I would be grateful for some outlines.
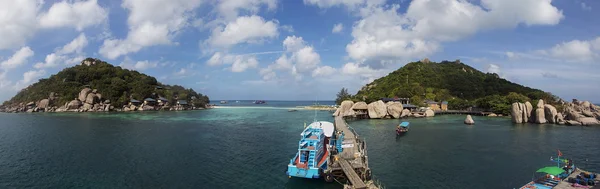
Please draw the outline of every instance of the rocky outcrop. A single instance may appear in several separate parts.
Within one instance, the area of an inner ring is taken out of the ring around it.
[[[531,120],[532,118],[533,108],[532,104],[528,101],[524,103],[524,114],[523,119],[524,123],[528,122],[532,122],[535,120]]]
[[[82,105],[81,101],[80,101],[77,99],[71,101],[67,104],[67,108],[68,110],[77,109]]]
[[[367,110],[368,108],[366,103],[361,101],[362,102],[358,102],[354,103],[354,105],[352,107],[353,110]]]
[[[405,117],[410,116],[411,112],[409,111],[411,110],[406,109],[402,110],[400,117]]]
[[[498,115],[494,113],[492,113],[486,116],[490,117],[497,117]]]
[[[368,114],[371,119],[375,119],[384,118],[387,114],[387,108],[384,102],[380,100],[378,101],[373,102],[369,104],[368,105]]]
[[[538,101],[537,108],[535,111],[535,123],[542,124],[546,123],[547,122],[545,117],[544,104],[543,100],[539,99],[541,100]]]
[[[435,116],[435,112],[432,110],[429,109],[425,111],[425,117],[431,117]]]
[[[346,100],[342,102],[340,106],[333,115],[334,116],[354,116],[355,114],[355,113],[352,109],[354,102],[349,100]]]
[[[98,101],[97,97],[95,93],[89,93],[86,98],[85,103],[92,104],[93,104]]]
[[[581,118],[578,120],[576,121],[579,121],[582,125],[587,126],[595,125],[599,125],[600,123],[596,118],[592,117],[583,117],[585,118]]]
[[[574,98],[572,102],[564,102],[563,100],[561,105],[563,108],[560,113],[557,108],[549,104],[544,104],[544,100],[539,100],[529,119],[529,122],[541,124],[546,123],[558,124],[562,125],[564,124],[573,126],[574,125],[582,125],[586,126],[595,125],[600,125],[600,108],[592,104],[588,101],[580,101]],[[525,120],[529,106],[528,107],[529,102],[525,102],[524,106],[521,106],[522,103],[513,103],[511,106],[511,115],[514,123],[525,123],[524,118]]]
[[[566,123],[566,125],[573,126],[577,126],[582,125],[580,122],[572,120],[567,120]]]
[[[473,120],[471,115],[467,115],[465,120],[464,121],[465,124],[469,125],[473,125],[475,123],[474,120]]]
[[[40,100],[37,105],[38,108],[43,109],[49,108],[49,104],[50,100],[48,99],[42,99],[44,100]]]
[[[557,123],[557,115],[558,113],[555,107],[551,105],[547,104],[544,105],[545,118],[548,123]]]
[[[403,108],[402,104],[398,102],[389,102],[386,104],[387,108],[387,112],[391,117],[396,119],[400,118],[402,114]]]
[[[520,108],[524,107],[521,104],[523,103],[513,103],[511,106],[511,112],[512,122],[515,123],[523,123],[523,120],[524,110]]]
[[[85,102],[88,95],[88,94],[92,92],[93,91],[89,88],[85,88],[81,90],[78,97],[78,100],[82,102]]]

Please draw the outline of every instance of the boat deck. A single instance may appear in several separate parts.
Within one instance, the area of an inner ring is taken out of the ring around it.
[[[585,172],[578,168],[575,171],[566,178],[564,179],[556,185],[553,189],[581,189],[581,187],[576,187],[572,186],[572,183],[567,182],[568,180],[568,178],[576,178],[576,176],[583,172]],[[597,187],[600,181],[600,178],[596,178],[594,179],[597,185],[595,186]],[[592,187],[587,186],[590,188]]]

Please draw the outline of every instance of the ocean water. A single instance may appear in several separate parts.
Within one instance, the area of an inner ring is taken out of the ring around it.
[[[47,113],[25,114],[0,114],[0,188],[342,188],[339,184],[313,180],[289,178],[284,174],[290,158],[295,154],[298,140],[304,124],[316,119],[332,121],[331,112],[302,110],[295,112],[288,112],[285,107],[311,104],[293,103],[288,106],[275,106],[268,102],[270,106],[262,106],[258,108],[220,108],[195,111],[173,112],[85,113],[55,114]],[[360,120],[348,122],[367,141],[369,162],[374,177],[387,188],[516,188],[528,182],[537,168],[553,165],[549,160],[560,149],[564,155],[573,159],[576,165],[590,171],[600,171],[599,151],[600,137],[600,127],[570,127],[550,125],[513,125],[508,118],[473,117],[477,124],[473,126],[463,125],[464,116],[438,116],[433,118],[405,119],[411,122],[411,130],[406,136],[395,137],[394,126],[401,120]]]

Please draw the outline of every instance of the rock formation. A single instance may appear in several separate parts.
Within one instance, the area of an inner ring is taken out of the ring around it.
[[[369,117],[373,119],[384,118],[387,114],[387,108],[384,102],[380,100],[378,101],[373,102],[369,104],[368,105],[368,113]]]
[[[431,117],[435,116],[435,114],[433,110],[428,109],[428,110],[425,111],[425,117]]]
[[[535,123],[542,124],[547,122],[545,117],[544,104],[543,100],[539,99],[541,100],[538,101],[537,108],[535,111]]]
[[[84,88],[84,89],[80,91],[78,100],[82,102],[85,102],[87,97],[89,93],[91,93],[92,90],[89,88]]]
[[[405,117],[410,116],[411,112],[409,111],[411,110],[406,109],[402,110],[400,117]]]
[[[513,103],[511,106],[511,112],[512,122],[515,123],[523,123],[523,117],[524,111],[520,108],[523,106],[519,105],[522,103]]]
[[[467,115],[465,120],[464,121],[465,124],[469,125],[473,125],[475,123],[474,120],[473,120],[471,115]]]
[[[352,108],[354,104],[354,102],[349,100],[346,100],[342,102],[340,106],[336,111],[334,114],[334,116],[354,116],[355,114],[354,110]]]
[[[49,99],[42,99],[44,100],[40,100],[38,103],[37,107],[41,109],[44,109],[49,108],[49,101],[50,103]]]
[[[354,103],[354,106],[353,104],[352,109],[357,110],[367,110],[368,108],[366,103],[361,101],[362,102],[358,102]]]
[[[537,105],[531,115],[528,121],[532,123],[536,123],[541,124],[545,123],[573,125],[582,125],[586,126],[593,125],[600,125],[600,108],[592,104],[588,101],[580,101],[574,98],[572,102],[565,102],[562,105],[563,109],[560,113],[555,106],[548,104],[544,104],[544,100],[539,100]],[[511,115],[514,123],[526,123],[525,121],[528,109],[529,102],[524,103],[524,110],[520,108],[522,103],[513,103],[511,106]]]
[[[397,102],[389,102],[385,105],[387,105],[387,112],[392,118],[396,118],[396,119],[400,118],[403,110],[403,107],[401,103]]]
[[[82,105],[80,101],[77,99],[70,101],[67,106],[67,108],[68,110],[77,109]]]
[[[557,111],[555,107],[551,105],[547,104],[545,104],[544,107],[545,117],[547,122],[550,123],[557,123]]]

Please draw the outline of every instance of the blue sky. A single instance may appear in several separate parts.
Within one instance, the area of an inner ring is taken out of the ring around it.
[[[399,68],[408,62],[427,58],[437,61],[457,59],[482,71],[496,73],[510,81],[551,92],[567,100],[575,98],[600,102],[600,67],[600,16],[600,1],[588,0],[330,0],[156,0],[152,1],[140,0],[108,1],[96,0],[41,1],[37,0],[2,1],[0,21],[0,73],[0,101],[7,100],[22,89],[42,78],[79,63],[85,57],[99,58],[112,64],[148,74],[167,84],[178,84],[208,95],[213,99],[332,100],[343,86],[353,93],[369,82]]]

